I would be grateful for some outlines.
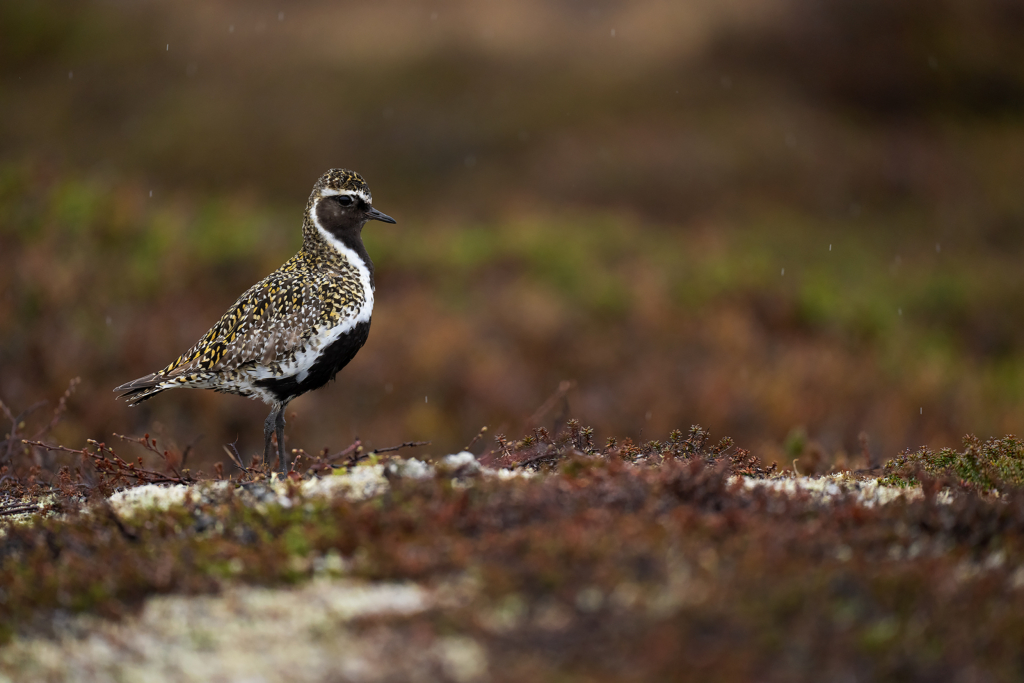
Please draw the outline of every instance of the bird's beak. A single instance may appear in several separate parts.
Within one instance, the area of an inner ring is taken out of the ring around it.
[[[386,223],[395,224],[396,220],[372,207],[371,207],[367,215],[370,220],[376,220],[381,221]]]

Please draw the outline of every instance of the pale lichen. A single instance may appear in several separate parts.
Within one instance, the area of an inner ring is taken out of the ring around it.
[[[781,477],[765,479],[733,477],[730,481],[741,482],[745,490],[752,490],[762,488],[789,495],[806,494],[819,502],[826,503],[843,496],[848,496],[866,507],[889,504],[901,500],[909,501],[924,497],[920,487],[899,487],[880,484],[877,479],[857,479],[846,472],[816,477],[809,476]],[[950,503],[954,496],[949,490],[939,492],[936,500],[941,503]]]
[[[279,681],[315,681],[356,678],[365,681],[407,679],[422,667],[441,668],[457,681],[478,681],[487,668],[486,650],[470,638],[455,637],[421,645],[405,642],[397,658],[393,642],[399,638],[388,626],[368,631],[351,627],[350,622],[378,617],[399,618],[422,613],[433,605],[430,592],[413,583],[370,583],[317,579],[291,590],[229,586],[218,596],[159,596],[148,599],[140,613],[115,622],[88,615],[74,616],[57,627],[56,637],[34,636],[16,637],[0,651],[0,683],[28,680],[106,681],[111,680],[182,681],[240,680]]]

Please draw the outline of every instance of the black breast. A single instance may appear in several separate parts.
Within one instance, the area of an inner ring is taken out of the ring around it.
[[[334,378],[336,374],[350,362],[365,343],[368,337],[370,321],[358,323],[353,329],[322,349],[305,378],[300,382],[296,376],[265,379],[256,381],[256,386],[267,389],[273,393],[277,401],[286,402],[303,394],[321,387]]]

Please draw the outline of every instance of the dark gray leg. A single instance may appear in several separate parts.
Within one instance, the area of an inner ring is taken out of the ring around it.
[[[274,432],[276,417],[278,413],[278,407],[274,406],[265,421],[264,430],[265,441],[264,448],[264,466],[269,468],[272,464],[271,457],[271,437]]]
[[[287,459],[286,455],[284,439],[284,431],[285,421],[284,414],[286,405],[283,404],[277,414],[276,421],[276,434],[278,443],[279,461],[280,470],[282,474],[288,471]]]

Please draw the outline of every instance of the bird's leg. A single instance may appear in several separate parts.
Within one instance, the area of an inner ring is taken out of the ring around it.
[[[274,432],[275,426],[275,420],[278,410],[277,406],[274,406],[265,421],[264,428],[265,443],[264,446],[264,466],[271,467],[271,437]]]
[[[282,475],[288,471],[284,440],[284,432],[285,420],[284,415],[286,404],[282,404],[276,418],[276,433],[278,445],[279,459],[279,464]]]

